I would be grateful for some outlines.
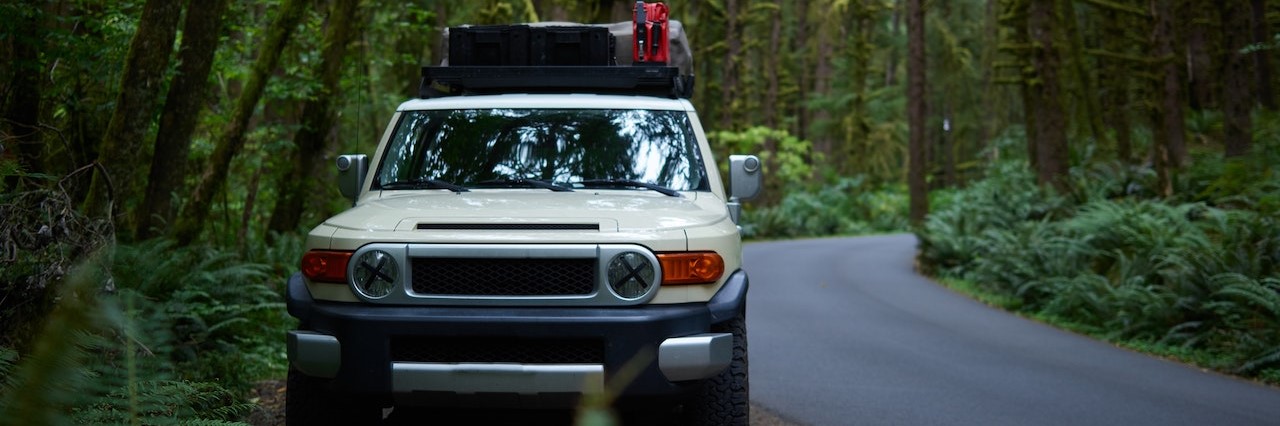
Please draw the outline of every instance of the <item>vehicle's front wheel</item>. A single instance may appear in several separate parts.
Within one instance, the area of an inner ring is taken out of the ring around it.
[[[732,363],[718,375],[704,381],[701,389],[688,409],[688,423],[706,425],[739,425],[746,426],[749,422],[749,394],[748,351],[745,312],[742,312],[734,319],[712,328],[713,332],[732,333],[734,342]]]
[[[297,425],[361,425],[378,423],[382,418],[382,409],[374,404],[337,394],[326,389],[322,379],[314,378],[290,368],[288,375],[285,405],[285,423],[290,426]]]

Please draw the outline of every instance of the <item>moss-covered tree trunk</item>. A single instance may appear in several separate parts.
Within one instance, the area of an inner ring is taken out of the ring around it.
[[[809,23],[808,19],[809,11],[809,0],[796,0],[794,16],[795,35],[791,48],[792,52],[798,60],[792,61],[796,68],[796,74],[798,92],[794,115],[795,121],[793,132],[798,138],[805,140],[808,136],[809,114],[807,103],[809,96],[810,57],[808,53]]]
[[[137,30],[132,38],[111,119],[101,141],[98,161],[103,167],[95,172],[85,210],[91,215],[110,214],[114,219],[125,203],[136,203],[137,195],[141,192],[142,164],[146,163],[147,145],[145,141],[156,112],[156,106],[170,60],[183,3],[170,0],[148,0],[144,6]],[[116,223],[127,236],[130,216],[120,216]]]
[[[173,233],[179,243],[185,245],[195,240],[203,229],[215,196],[224,188],[231,161],[243,147],[249,122],[272,71],[276,69],[281,54],[288,40],[302,18],[307,6],[311,5],[312,0],[284,0],[270,28],[242,92],[236,103],[227,126],[218,139],[212,154],[199,178],[199,182],[175,225]]]
[[[1225,153],[1227,157],[1245,156],[1250,150],[1252,135],[1252,126],[1251,113],[1254,103],[1252,81],[1254,77],[1253,58],[1240,51],[1252,42],[1250,19],[1250,12],[1244,5],[1233,2],[1223,2],[1218,5],[1223,34],[1223,57],[1221,102],[1224,115],[1224,131]]]
[[[928,210],[926,175],[927,171],[925,147],[925,121],[927,114],[926,94],[925,19],[923,0],[907,0],[907,29],[908,37],[907,78],[907,100],[909,135],[908,179],[910,198],[909,214],[911,223],[916,226],[921,225]]]
[[[1089,62],[1084,55],[1085,45],[1083,34],[1079,29],[1078,19],[1073,0],[1059,1],[1059,21],[1065,33],[1066,46],[1065,50],[1069,58],[1069,68],[1076,85],[1075,99],[1079,106],[1077,110],[1081,116],[1089,135],[1100,144],[1109,144],[1109,139],[1103,131],[1104,127],[1102,120],[1103,115],[1100,97],[1096,95],[1097,89],[1092,72],[1088,68]]]
[[[729,130],[734,129],[735,110],[734,105],[737,101],[739,80],[737,74],[739,69],[742,41],[739,35],[739,3],[748,0],[726,0],[725,7],[725,53],[723,58],[721,74],[721,113],[719,130]]]
[[[1041,184],[1052,185],[1061,190],[1066,189],[1069,160],[1069,155],[1066,137],[1066,116],[1063,106],[1063,97],[1059,75],[1061,62],[1054,33],[1056,3],[1063,0],[1032,0],[1028,7],[1028,29],[1033,45],[1032,63],[1036,76],[1032,89],[1037,95],[1035,114],[1036,162],[1038,179]]]
[[[1155,55],[1158,60],[1153,62],[1153,74],[1160,76],[1155,82],[1152,92],[1152,123],[1153,135],[1152,152],[1153,166],[1157,175],[1157,190],[1164,196],[1172,196],[1172,170],[1182,164],[1181,155],[1185,155],[1185,132],[1181,96],[1180,67],[1173,49],[1174,42],[1173,23],[1176,19],[1174,13],[1173,0],[1153,0],[1151,10],[1153,21],[1151,40]]]
[[[1109,106],[1110,110],[1101,117],[1113,134],[1116,148],[1116,157],[1123,163],[1128,164],[1133,161],[1132,130],[1128,109],[1130,102],[1129,86],[1131,73],[1118,57],[1129,53],[1131,43],[1126,43],[1124,37],[1127,26],[1124,20],[1126,16],[1115,10],[1104,10],[1102,14],[1100,25],[1107,36],[1101,37],[1102,49],[1110,55],[1100,58],[1100,76],[1099,81],[1104,105]]]
[[[335,0],[332,4],[324,36],[319,75],[321,84],[320,91],[309,99],[303,107],[301,128],[294,135],[294,150],[291,157],[291,172],[281,175],[277,187],[277,197],[268,229],[275,232],[290,232],[297,229],[305,206],[319,194],[329,194],[318,189],[331,184],[314,179],[321,174],[320,167],[329,147],[335,119],[334,105],[341,94],[341,77],[349,44],[358,37],[362,28],[357,11],[359,0]]]
[[[193,0],[188,2],[189,6],[183,29],[182,45],[178,54],[179,63],[176,75],[170,85],[160,120],[143,202],[137,212],[137,239],[145,239],[161,234],[160,228],[173,219],[173,195],[181,186],[185,175],[187,158],[191,144],[191,137],[203,106],[209,102],[208,80],[221,34],[222,17],[228,5],[228,0]]]

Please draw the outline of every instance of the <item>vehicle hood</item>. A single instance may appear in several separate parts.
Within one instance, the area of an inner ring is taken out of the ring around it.
[[[685,192],[682,197],[671,197],[650,191],[630,190],[580,190],[573,192],[554,192],[538,189],[482,189],[457,194],[441,190],[415,191],[383,191],[370,193],[356,206],[326,221],[328,225],[344,229],[372,231],[406,231],[416,229],[420,226],[483,225],[515,226],[598,225],[601,232],[642,230],[651,231],[670,230],[709,225],[729,218],[725,204],[709,192]]]

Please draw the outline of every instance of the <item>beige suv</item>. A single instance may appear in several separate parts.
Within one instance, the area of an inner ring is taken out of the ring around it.
[[[342,190],[353,202],[352,208],[325,221],[309,233],[300,272],[289,278],[287,294],[288,312],[301,321],[298,329],[288,333],[289,373],[286,416],[290,424],[374,422],[391,406],[572,408],[590,393],[610,392],[620,409],[670,407],[672,414],[694,424],[746,424],[748,409],[748,374],[745,312],[748,278],[742,269],[737,200],[755,196],[760,187],[760,161],[754,156],[730,156],[729,167],[733,193],[727,193],[696,112],[688,100],[630,86],[605,90],[587,81],[584,88],[565,87],[564,77],[589,79],[591,72],[563,67],[538,74],[554,81],[541,84],[519,77],[507,88],[475,83],[476,90],[405,102],[399,107],[372,157],[351,154],[338,158]]]

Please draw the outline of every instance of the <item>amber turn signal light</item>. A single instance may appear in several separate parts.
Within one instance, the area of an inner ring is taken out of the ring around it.
[[[679,285],[712,283],[717,281],[722,275],[724,271],[724,261],[716,252],[683,252],[681,253],[661,253],[657,255],[663,271],[663,285]]]
[[[312,281],[338,283],[346,283],[347,279],[346,275],[348,263],[353,252],[333,251],[313,250],[304,254],[301,261],[302,274]]]

